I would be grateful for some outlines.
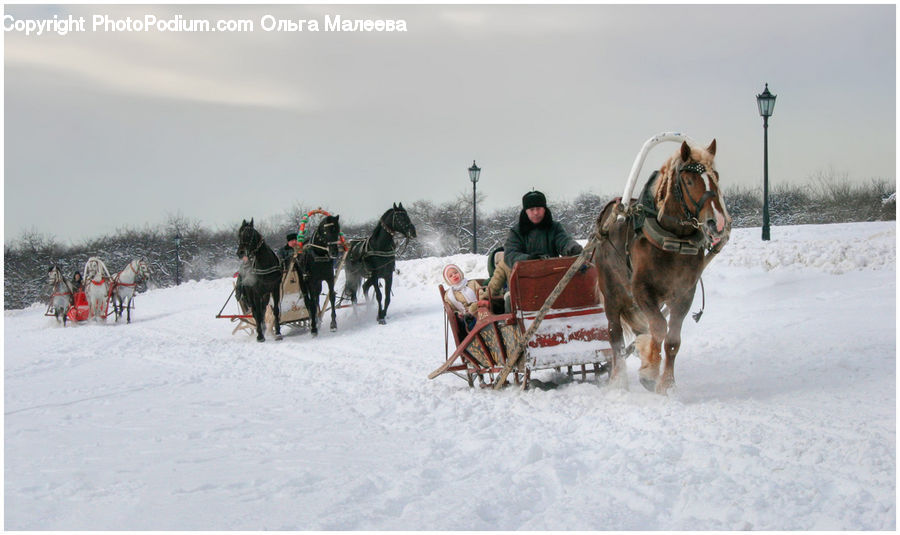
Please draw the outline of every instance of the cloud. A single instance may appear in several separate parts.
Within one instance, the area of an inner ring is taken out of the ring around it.
[[[235,73],[200,72],[187,65],[160,66],[136,62],[100,51],[96,47],[33,42],[22,46],[6,46],[6,66],[20,66],[46,70],[78,77],[90,83],[98,91],[110,91],[151,97],[223,104],[302,109],[308,106],[296,89],[290,90],[274,84],[248,80],[244,77],[235,77]]]
[[[21,67],[46,71],[58,75],[75,77],[90,84],[96,91],[121,93],[146,97],[231,105],[268,107],[303,111],[313,107],[313,98],[281,75],[256,57],[260,52],[245,42],[237,43],[233,35],[213,34],[146,32],[90,32],[91,17],[100,11],[87,11],[76,8],[67,14],[86,17],[88,31],[61,36],[53,34],[34,36],[12,33],[6,34],[5,59],[7,67]],[[138,19],[151,11],[124,10],[109,6],[102,8],[102,13],[116,19],[131,16]],[[161,8],[151,10],[160,19],[172,18],[184,11]]]

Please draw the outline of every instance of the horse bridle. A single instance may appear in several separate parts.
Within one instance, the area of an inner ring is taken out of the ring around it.
[[[134,267],[134,262],[133,261],[128,264],[127,268],[130,268],[135,275],[135,282],[131,283],[123,283],[119,282],[120,277],[122,272],[118,273],[115,278],[115,284],[119,286],[136,286],[138,282],[143,282],[148,279],[142,273],[139,269],[137,271]],[[146,264],[140,261],[139,260],[138,267],[142,266],[146,267]]]
[[[73,289],[69,282],[62,274],[61,270],[59,270],[58,266],[54,266],[54,280],[52,284],[54,291],[58,286],[61,282],[69,292],[60,293],[56,292],[52,293],[51,297],[68,295],[71,296],[73,291]]]
[[[249,258],[249,271],[257,275],[268,275],[282,270],[281,263],[277,263],[272,267],[265,269],[256,269],[257,257],[257,253],[265,243],[265,241],[260,234],[256,234],[259,238],[255,247],[251,250],[245,249],[244,236],[244,231],[249,229],[253,230],[252,226],[248,226],[241,229],[239,233],[240,238],[238,250],[238,254],[240,255],[241,251],[244,251],[244,255]],[[247,243],[245,247],[250,247],[252,244]]]
[[[401,233],[404,237],[408,238],[408,234],[409,230],[408,225],[404,230],[397,229],[396,221],[396,217],[398,212],[407,213],[405,209],[393,208],[391,211],[391,224],[390,228],[384,221],[384,218],[380,219],[380,225],[391,235],[392,239],[397,232]],[[408,214],[407,219],[408,221]]]
[[[263,245],[264,241],[261,236],[256,245],[252,250],[248,248],[253,244],[247,243],[245,247],[244,238],[244,234],[245,230],[252,230],[251,225],[242,229],[240,233],[241,235],[241,241],[239,242],[239,246],[238,253],[244,250],[245,256],[251,256],[255,257],[256,254]],[[248,237],[248,242],[253,237],[252,233],[249,239]]]
[[[700,224],[698,219],[702,208],[709,200],[716,197],[716,193],[707,189],[702,195],[699,201],[695,201],[684,191],[686,187],[683,188],[684,181],[683,172],[689,172],[696,173],[702,177],[706,172],[706,167],[702,164],[698,162],[694,162],[675,169],[677,178],[673,187],[673,194],[680,204],[687,218],[681,222],[682,225],[700,229]],[[692,211],[688,201],[694,205]]]
[[[327,241],[325,245],[315,244],[315,238],[318,234],[320,228],[334,227],[336,224],[332,222],[327,223],[322,223],[316,230],[313,236],[313,241],[309,244],[304,246],[304,248],[311,248],[323,250],[326,254],[326,258],[323,258],[322,261],[329,260],[333,260],[337,258],[337,256],[332,256],[330,247],[333,246],[336,248],[341,245],[340,233],[338,233],[338,239],[330,241]]]

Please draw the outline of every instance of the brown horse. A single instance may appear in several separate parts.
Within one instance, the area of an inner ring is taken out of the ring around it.
[[[646,388],[664,395],[674,384],[674,362],[680,346],[682,323],[690,308],[702,270],[727,242],[731,228],[731,219],[726,210],[714,161],[717,143],[714,139],[707,149],[689,146],[686,142],[651,176],[640,197],[625,209],[619,200],[611,201],[597,219],[598,245],[593,259],[601,275],[599,284],[604,300],[614,355],[610,381],[625,385],[623,328],[627,327],[636,335],[635,348],[640,352],[641,364],[638,378]],[[664,342],[666,353],[665,367],[660,379],[661,350]]]

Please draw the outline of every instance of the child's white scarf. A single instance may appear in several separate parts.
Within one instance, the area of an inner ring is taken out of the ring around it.
[[[453,306],[458,310],[460,314],[465,314],[467,311],[466,307],[457,299],[455,292],[461,292],[467,303],[472,303],[477,301],[477,297],[473,289],[468,286],[468,279],[463,278],[458,285],[452,286],[449,292],[449,298]]]

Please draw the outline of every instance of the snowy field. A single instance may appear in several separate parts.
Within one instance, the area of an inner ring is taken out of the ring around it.
[[[43,315],[45,304],[5,313],[5,529],[20,530],[896,530],[896,231],[894,222],[772,228],[772,242],[761,242],[759,229],[740,229],[705,274],[706,310],[699,324],[687,319],[676,369],[677,389],[666,398],[646,391],[637,383],[637,359],[630,359],[627,391],[595,382],[565,384],[553,390],[479,390],[452,375],[426,378],[444,359],[444,327],[437,289],[442,265],[452,260],[474,277],[486,275],[485,258],[468,255],[400,262],[387,326],[376,325],[374,309],[340,310],[338,331],[315,338],[290,330],[283,341],[260,344],[215,316],[231,289],[231,279],[193,282],[138,295],[133,324],[86,324],[63,328]]]

